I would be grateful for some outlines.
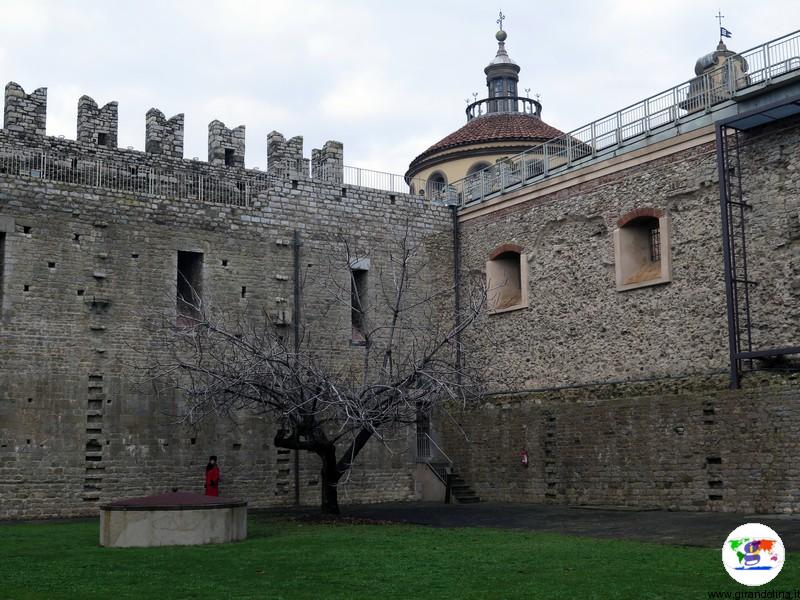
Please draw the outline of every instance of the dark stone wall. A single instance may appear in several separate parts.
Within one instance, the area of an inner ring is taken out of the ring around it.
[[[794,459],[800,447],[800,382],[795,359],[756,361],[757,372],[746,374],[742,390],[728,390],[728,346],[716,159],[713,143],[705,143],[592,180],[576,175],[572,186],[462,223],[463,272],[483,278],[489,253],[506,243],[521,246],[528,256],[529,308],[489,316],[464,336],[467,357],[489,381],[491,392],[513,392],[493,396],[480,410],[460,416],[466,436],[446,418],[438,421],[442,448],[455,459],[456,468],[484,499],[590,505],[617,505],[674,509],[791,512],[800,509],[800,473]],[[759,284],[751,290],[754,349],[799,345],[800,334],[800,121],[794,118],[740,134],[742,182],[747,203],[748,276]],[[615,286],[613,232],[621,215],[644,207],[667,211],[671,219],[672,282],[618,293]],[[530,454],[530,468],[521,467],[519,455],[524,446]]]
[[[369,254],[376,277],[394,238],[408,224],[413,242],[421,244],[437,281],[452,282],[450,211],[426,205],[416,197],[316,181],[297,174],[293,180],[244,170],[122,150],[114,151],[67,140],[36,138],[31,142],[4,132],[0,137],[4,168],[0,169],[0,223],[5,231],[0,335],[0,519],[93,514],[99,502],[171,489],[202,490],[203,467],[209,454],[220,456],[223,494],[248,499],[253,507],[294,502],[294,457],[273,447],[274,422],[243,415],[235,421],[209,420],[199,424],[177,423],[181,399],[156,396],[152,386],[138,386],[132,376],[143,354],[159,350],[146,325],[149,314],[175,311],[177,251],[203,252],[203,296],[217,306],[263,321],[265,315],[292,314],[293,298],[292,234],[300,231],[305,285],[302,307],[304,327],[315,334],[315,348],[343,364],[361,364],[364,348],[350,345],[350,309],[345,305],[331,308],[325,282],[329,269],[347,283],[347,264],[340,250],[343,235],[359,250]],[[190,197],[178,200],[159,195],[41,180],[37,168],[23,172],[8,160],[12,155],[31,149],[158,169],[190,169],[229,185],[257,177],[263,186],[252,189],[249,206],[217,204]],[[373,439],[363,452],[351,477],[341,486],[343,502],[411,499],[415,495],[407,431],[389,432],[392,454]],[[319,503],[319,467],[316,457],[300,454],[301,502]]]
[[[645,383],[596,386],[495,398],[479,411],[460,414],[455,418],[463,432],[448,419],[440,419],[442,446],[454,460],[457,469],[483,499],[497,501],[669,509],[756,512],[796,512],[800,504],[800,469],[795,458],[800,449],[800,378],[796,375],[752,375],[741,390],[726,390],[727,376],[723,375],[674,379]],[[527,448],[529,467],[521,466],[520,451]]]

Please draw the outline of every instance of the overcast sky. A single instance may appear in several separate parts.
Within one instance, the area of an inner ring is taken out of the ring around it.
[[[485,97],[484,67],[496,52],[497,11],[504,10],[508,54],[522,66],[519,89],[541,94],[544,121],[566,132],[692,77],[695,59],[714,49],[718,39],[717,10],[726,15],[723,25],[734,33],[727,46],[739,52],[800,28],[799,0],[726,1],[690,0],[617,0],[540,2],[504,0],[496,5],[482,1],[269,1],[74,1],[0,0],[0,82],[15,81],[29,92],[38,87],[48,87],[47,134],[75,138],[77,99],[87,93],[101,105],[113,100],[119,101],[120,146],[144,147],[145,111],[154,106],[169,116],[185,112],[185,157],[207,158],[207,124],[214,119],[247,127],[247,166],[266,166],[266,134],[272,130],[305,137],[305,155],[328,139],[343,141],[346,164],[403,174],[413,156],[465,123],[465,99],[475,92]]]

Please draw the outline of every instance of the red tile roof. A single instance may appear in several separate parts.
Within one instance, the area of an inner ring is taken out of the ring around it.
[[[461,146],[505,141],[512,142],[529,141],[533,147],[537,142],[543,142],[564,134],[561,131],[545,123],[539,118],[531,115],[520,113],[503,113],[486,115],[472,119],[466,125],[434,144],[418,156],[411,162],[409,170],[426,158],[440,151]]]

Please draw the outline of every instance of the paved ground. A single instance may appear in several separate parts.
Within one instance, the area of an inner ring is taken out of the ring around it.
[[[762,515],[727,513],[647,511],[577,508],[542,505],[488,503],[472,504],[389,503],[363,506],[354,505],[343,507],[343,515],[352,517],[384,520],[440,527],[493,527],[607,538],[643,540],[669,544],[714,547],[721,547],[730,531],[746,522],[758,522],[768,525],[778,533],[788,551],[800,549],[800,515]]]

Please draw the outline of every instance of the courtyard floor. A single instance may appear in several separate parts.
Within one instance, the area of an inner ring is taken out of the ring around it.
[[[605,538],[636,540],[668,544],[720,548],[731,531],[745,522],[757,522],[767,525],[777,532],[788,550],[800,549],[800,515],[775,515],[710,512],[675,512],[656,510],[645,511],[523,504],[486,503],[470,504],[416,503],[386,503],[365,506],[351,505],[343,510],[348,516],[438,527],[487,527]]]
[[[481,503],[477,505],[393,504],[345,507],[343,520],[322,519],[313,508],[251,511],[248,536],[244,542],[207,546],[114,549],[99,547],[97,518],[55,522],[0,523],[3,557],[0,561],[0,598],[22,600],[163,598],[168,599],[263,599],[394,598],[401,599],[524,598],[569,599],[800,598],[800,554],[790,553],[800,538],[800,519],[776,516],[571,509],[562,507]],[[748,519],[763,522],[778,530],[790,552],[783,570],[771,584],[754,590],[736,584],[721,567],[720,546],[730,530]],[[741,595],[753,591],[767,595]]]

